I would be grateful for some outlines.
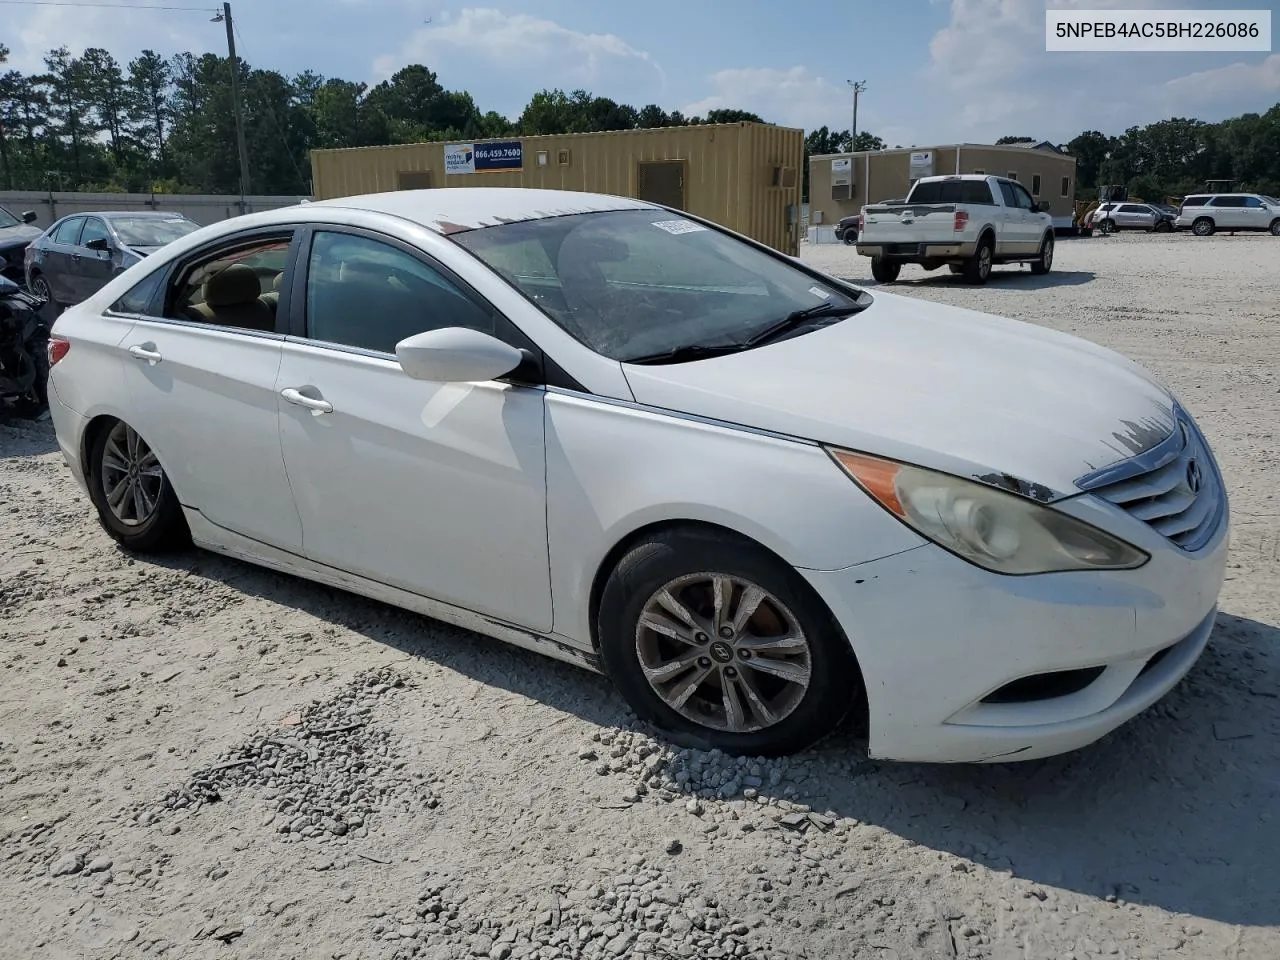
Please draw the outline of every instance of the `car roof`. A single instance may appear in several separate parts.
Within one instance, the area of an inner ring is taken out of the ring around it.
[[[448,234],[506,223],[586,213],[626,210],[661,210],[656,205],[624,197],[574,191],[508,187],[448,187],[386,192],[329,199],[308,204],[308,209],[334,207],[368,211],[396,216],[444,234]]]

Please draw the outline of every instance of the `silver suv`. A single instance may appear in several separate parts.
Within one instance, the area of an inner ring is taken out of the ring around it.
[[[1240,231],[1269,231],[1272,235],[1280,236],[1280,200],[1265,195],[1249,193],[1224,193],[1220,194],[1197,194],[1188,196],[1183,200],[1175,225],[1181,229],[1189,228],[1196,236],[1210,236],[1217,230]]]

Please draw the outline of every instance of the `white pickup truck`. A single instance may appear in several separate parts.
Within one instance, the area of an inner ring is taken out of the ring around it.
[[[1033,273],[1044,274],[1051,269],[1054,251],[1054,229],[1047,202],[1037,202],[1019,182],[1002,177],[976,174],[919,178],[905,200],[863,206],[857,253],[872,257],[872,274],[877,281],[888,284],[896,280],[903,264],[918,264],[931,271],[945,264],[971,284],[985,283],[994,264],[1029,262]]]

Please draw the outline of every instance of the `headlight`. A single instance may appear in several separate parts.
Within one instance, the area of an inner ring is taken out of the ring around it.
[[[1017,495],[943,473],[837,449],[828,449],[828,453],[861,488],[893,515],[930,541],[985,569],[1001,574],[1023,575],[1082,570],[1133,569],[1149,561],[1148,554],[1091,525]]]

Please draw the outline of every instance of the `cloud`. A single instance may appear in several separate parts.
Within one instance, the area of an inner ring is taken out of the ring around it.
[[[666,80],[659,64],[646,52],[634,47],[615,34],[579,32],[550,20],[524,14],[509,14],[491,8],[466,8],[455,16],[448,14],[415,32],[399,50],[376,57],[373,67],[375,80],[386,79],[407,63],[424,63],[435,69],[446,87],[466,85],[480,103],[505,102],[506,109],[518,112],[533,92],[543,88],[586,88],[597,94],[639,104],[659,97]],[[495,96],[486,95],[487,88],[493,88]],[[510,99],[515,90],[518,103]]]
[[[1163,88],[1174,101],[1181,103],[1211,104],[1216,103],[1231,103],[1245,97],[1260,99],[1276,97],[1280,92],[1280,54],[1272,54],[1256,64],[1238,62],[1225,66],[1193,73],[1167,81]]]
[[[710,110],[726,108],[747,110],[758,114],[768,121],[810,129],[824,125],[834,125],[844,118],[842,129],[847,128],[851,106],[850,95],[844,83],[837,85],[801,66],[787,68],[737,68],[718,71],[709,78],[713,93],[682,108],[686,115],[702,115]]]
[[[44,57],[49,50],[65,45],[77,57],[88,47],[106,47],[124,67],[146,47],[167,56],[185,50],[219,50],[225,36],[221,26],[208,23],[211,11],[171,11],[161,12],[122,8],[100,9],[89,7],[40,7],[11,14],[14,8],[6,8],[6,41],[11,50],[7,68],[30,74],[45,72]]]

